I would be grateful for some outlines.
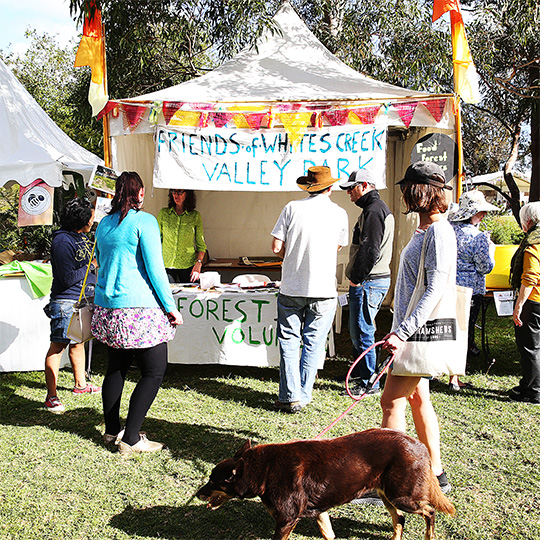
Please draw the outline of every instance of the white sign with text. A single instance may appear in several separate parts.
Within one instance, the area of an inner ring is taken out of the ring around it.
[[[256,131],[225,128],[206,128],[202,129],[158,127],[156,134],[156,152],[154,168],[154,187],[204,190],[245,191],[297,191],[296,178],[305,175],[309,168],[316,165],[329,166],[333,176],[345,182],[351,172],[358,169],[368,169],[376,181],[376,188],[385,188],[387,133],[386,126],[347,125],[317,129],[308,128],[299,144],[293,147],[287,133],[282,129],[268,129]]]

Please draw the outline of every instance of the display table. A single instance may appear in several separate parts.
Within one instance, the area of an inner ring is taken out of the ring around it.
[[[220,364],[262,367],[279,365],[279,351],[277,339],[277,290],[226,292],[191,290],[172,291],[177,305],[185,323],[177,328],[175,339],[169,343],[169,362],[187,364]]]
[[[49,295],[35,299],[25,277],[5,277],[0,279],[0,372],[15,371],[31,371],[44,370],[45,356],[50,344],[50,322],[43,311],[43,307],[49,302]]]

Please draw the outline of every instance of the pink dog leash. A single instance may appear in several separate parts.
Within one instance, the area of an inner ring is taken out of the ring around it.
[[[381,366],[379,372],[374,373],[368,382],[364,392],[357,397],[352,395],[349,388],[349,379],[352,371],[361,359],[371,350],[377,346],[385,342],[383,340],[375,343],[364,351],[354,362],[349,369],[345,381],[345,385],[347,393],[354,401],[346,410],[327,427],[313,439],[317,439],[326,433],[333,427],[359,403],[366,395],[368,390],[369,390],[379,381],[382,376],[390,367],[394,359],[395,353],[388,357]]]

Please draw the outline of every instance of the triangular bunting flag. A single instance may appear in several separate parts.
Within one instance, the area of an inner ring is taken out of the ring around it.
[[[397,103],[391,104],[397,111],[406,128],[409,127],[414,115],[418,102],[411,103]]]
[[[279,116],[284,128],[289,136],[290,141],[293,148],[296,148],[301,142],[309,124],[310,125],[312,113],[310,112],[302,112],[300,113],[281,113]]]
[[[220,128],[224,127],[231,120],[233,116],[231,113],[221,112],[212,112],[214,113],[210,113],[210,118],[214,123],[215,127]]]
[[[324,112],[325,117],[332,126],[341,126],[345,124],[348,118],[349,114],[349,109],[342,109],[340,110],[336,110],[328,111]]]
[[[246,114],[244,115],[248,124],[250,128],[256,130],[260,129],[261,123],[263,119],[266,115],[268,113],[249,113],[251,114]]]
[[[114,101],[108,101],[106,105],[97,116],[97,120],[99,120],[104,116],[106,115],[118,106],[118,103]]]
[[[428,101],[421,101],[420,103],[426,107],[436,121],[436,122],[440,122],[444,113],[445,108],[447,99],[445,98],[441,99]]]
[[[232,115],[232,119],[237,128],[242,128],[246,129],[250,127],[247,120],[244,115],[240,113],[236,113]]]
[[[181,108],[184,102],[169,102],[165,101],[163,104],[163,113],[166,124],[168,125],[172,117],[173,117],[177,110]]]
[[[128,128],[133,132],[141,121],[147,107],[135,105],[123,103],[121,107],[124,113],[124,128]]]
[[[174,126],[185,126],[196,127],[200,125],[201,117],[201,113],[194,111],[184,111],[178,110],[170,120],[169,125]]]
[[[373,106],[357,108],[350,110],[349,119],[352,123],[368,124],[373,124],[378,113],[382,105],[376,105],[378,106]]]

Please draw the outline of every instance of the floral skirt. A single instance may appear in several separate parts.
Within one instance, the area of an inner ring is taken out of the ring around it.
[[[95,305],[91,326],[94,337],[104,344],[114,348],[120,348],[135,349],[152,347],[161,343],[170,341],[174,338],[176,329],[170,323],[165,312],[159,308],[106,308]]]

